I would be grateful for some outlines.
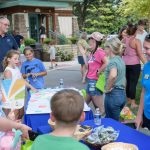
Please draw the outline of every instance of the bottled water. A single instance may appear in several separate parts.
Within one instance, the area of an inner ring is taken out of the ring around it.
[[[101,125],[101,115],[99,109],[100,108],[96,108],[96,110],[94,116],[94,121],[95,125]]]
[[[60,88],[64,88],[64,83],[63,79],[60,79]]]

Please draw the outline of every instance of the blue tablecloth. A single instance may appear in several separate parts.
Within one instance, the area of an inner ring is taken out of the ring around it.
[[[123,142],[130,143],[134,144],[138,146],[139,150],[150,150],[150,137],[139,132],[134,129],[131,128],[123,124],[121,124],[121,123],[109,118],[103,118],[102,121],[102,125],[104,125],[104,127],[111,126],[116,130],[119,130],[120,132],[118,139],[115,141],[119,142]],[[42,126],[38,128],[38,131],[41,133],[47,133],[51,131],[51,130],[50,126],[43,126],[42,128]],[[84,125],[88,125],[94,128],[95,127],[97,126],[95,125],[93,120],[87,120],[80,124]]]
[[[25,124],[31,127],[33,131],[34,131],[36,132],[38,128],[38,127],[48,125],[48,119],[50,118],[50,114],[27,114],[25,113],[24,118],[24,124]],[[95,117],[93,117],[93,113],[91,109],[90,111],[86,111],[85,114],[85,120],[91,120]],[[25,107],[25,112],[26,112],[26,111],[28,104],[28,103],[30,99],[30,92],[28,92],[27,99]]]
[[[48,125],[48,119],[50,118],[50,114],[25,114],[24,117],[24,123],[32,128],[33,131],[37,131],[37,129],[38,127]],[[93,114],[92,110],[85,112],[85,120],[92,120],[93,118]]]

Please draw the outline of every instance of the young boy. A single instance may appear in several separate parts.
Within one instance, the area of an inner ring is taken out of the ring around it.
[[[55,46],[53,45],[55,45],[55,41],[53,41],[49,43],[50,49],[50,59],[51,67],[50,68],[54,69],[52,68],[57,67],[57,64],[55,60],[56,50]]]
[[[68,89],[67,91],[66,89],[61,91],[60,91],[53,96],[51,100],[51,111],[52,109],[51,116],[51,120],[54,121],[55,121],[56,125],[55,129],[52,133],[44,135],[38,136],[38,137],[34,142],[32,147],[31,150],[50,150],[48,149],[55,150],[89,150],[89,148],[85,145],[72,138],[73,135],[77,125],[79,121],[83,121],[85,116],[84,111],[83,113],[84,102],[83,97],[77,92],[73,90]]]

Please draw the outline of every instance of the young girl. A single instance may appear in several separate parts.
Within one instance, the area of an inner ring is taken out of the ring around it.
[[[42,62],[38,59],[34,58],[34,52],[32,48],[30,47],[26,47],[24,50],[24,54],[27,60],[22,64],[21,71],[23,78],[27,78],[29,82],[34,88],[39,89],[44,88],[44,80],[43,76],[47,75],[46,69],[45,68]]]
[[[10,79],[14,81],[15,80],[20,79],[22,78],[19,68],[17,67],[19,63],[19,52],[18,52],[14,50],[10,50],[7,54],[5,58],[4,57],[3,65],[5,69],[4,72],[4,79]],[[23,114],[23,109],[19,110],[15,110],[15,114],[18,114],[16,115],[15,115],[15,119],[13,120],[17,119],[21,119],[21,117]],[[26,82],[25,81],[26,86],[30,88],[32,89],[30,90],[36,91],[36,89],[31,86],[31,85]],[[6,115],[8,115],[9,111],[10,110],[5,110]],[[12,111],[10,114],[12,115]]]

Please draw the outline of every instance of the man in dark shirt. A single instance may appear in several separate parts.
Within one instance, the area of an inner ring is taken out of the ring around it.
[[[3,72],[3,68],[2,63],[4,58],[9,50],[14,49],[14,50],[18,50],[18,46],[13,36],[8,34],[7,34],[9,26],[10,26],[10,24],[9,20],[5,17],[0,17],[0,72]]]
[[[13,33],[14,38],[19,48],[20,48],[21,43],[24,39],[25,38],[21,35],[20,34],[18,30],[14,30]]]
[[[46,38],[46,30],[44,26],[44,25],[43,23],[39,29],[40,33],[40,42],[43,43],[45,38]]]

